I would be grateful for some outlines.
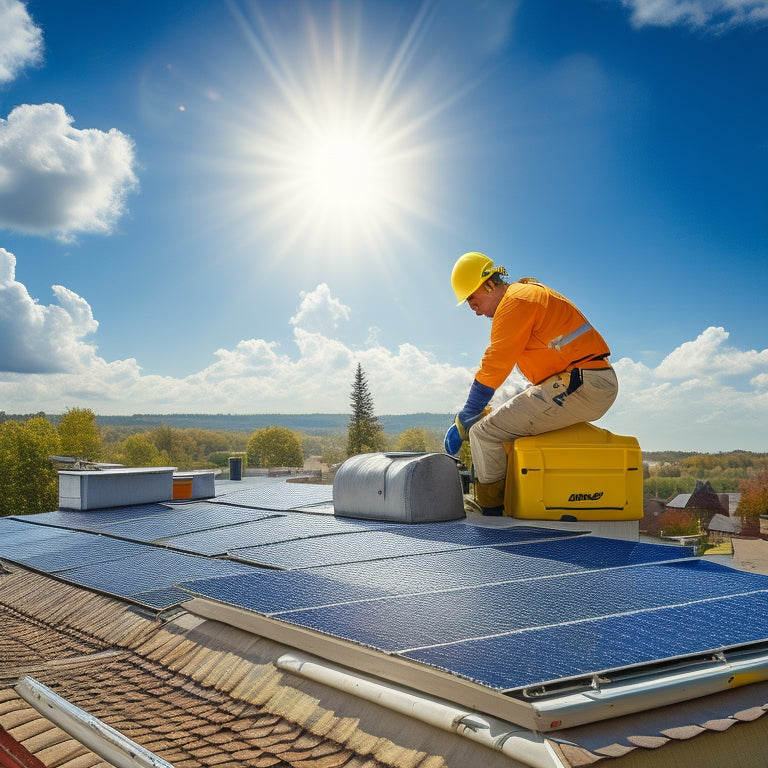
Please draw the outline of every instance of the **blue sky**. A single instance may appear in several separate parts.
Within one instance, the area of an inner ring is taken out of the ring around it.
[[[610,343],[622,394],[599,424],[617,433],[636,435],[645,450],[768,450],[768,105],[764,89],[768,60],[768,1],[758,0],[565,0],[380,2],[155,0],[93,1],[0,0],[0,409],[13,414],[90,407],[96,414],[346,412],[356,364],[364,365],[377,413],[452,412],[460,408],[488,338],[489,322],[456,305],[448,278],[456,257],[469,250],[482,250],[516,277],[532,275],[573,299]],[[523,385],[514,373],[499,398]]]

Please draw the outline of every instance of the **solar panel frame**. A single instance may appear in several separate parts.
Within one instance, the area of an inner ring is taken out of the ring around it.
[[[290,623],[362,644],[389,653],[397,653],[420,648],[483,641],[493,637],[567,625],[578,626],[587,621],[666,608],[681,603],[692,604],[747,592],[768,590],[768,579],[756,574],[746,574],[694,561],[586,572],[576,581],[568,574],[545,578],[536,577],[516,582],[501,582],[450,589],[443,588],[404,595],[392,595],[307,609],[291,609],[274,615]],[[475,554],[482,557],[486,552],[476,549]],[[685,598],[679,597],[685,588]]]
[[[452,673],[488,688],[507,694],[535,686],[549,685],[596,675],[604,676],[659,663],[749,646],[763,645],[768,637],[768,590],[748,595],[726,596],[698,604],[699,610],[691,610],[691,605],[670,606],[627,615],[597,618],[555,627],[549,626],[477,640],[403,651],[397,655]],[[736,622],[712,622],[712,610],[743,618]],[[745,615],[760,617],[757,624],[742,621]],[[530,652],[532,647],[539,651],[534,657]]]

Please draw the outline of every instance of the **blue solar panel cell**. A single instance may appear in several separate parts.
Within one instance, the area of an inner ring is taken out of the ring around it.
[[[127,598],[132,601],[153,609],[162,611],[177,606],[190,599],[190,595],[179,589],[171,587],[171,588],[155,590],[132,594]]]
[[[332,502],[333,489],[331,485],[322,485],[299,483],[288,483],[284,481],[277,481],[216,496],[214,503],[244,506],[259,509],[266,509],[278,511],[286,511],[310,505],[323,505]]]
[[[676,606],[518,632],[488,638],[407,651],[399,655],[446,670],[496,690],[509,692],[544,683],[581,677],[598,672],[607,672],[687,655],[696,655],[768,639],[768,591],[751,594],[722,597],[704,602]],[[712,616],[728,616],[728,621],[715,621]]]
[[[246,572],[250,567],[237,563],[166,551],[150,546],[133,545],[142,549],[116,561],[79,567],[66,572],[66,579],[77,584],[114,595],[128,597],[142,593],[173,587],[180,582]]]
[[[34,554],[17,555],[13,561],[42,572],[61,574],[70,569],[100,563],[111,562],[141,551],[141,545],[101,536],[81,532],[72,534],[59,542],[55,548],[48,546]]]
[[[213,556],[234,552],[247,547],[257,546],[320,536],[354,532],[362,530],[358,526],[331,518],[302,514],[281,515],[265,512],[254,521],[226,527],[166,538],[165,544],[170,548]]]
[[[290,571],[260,570],[255,572],[184,583],[179,586],[194,595],[241,607],[268,615],[315,606],[333,605],[350,601],[371,599],[388,594],[375,584],[361,585],[351,585],[317,576],[311,571]]]
[[[46,513],[14,516],[14,519],[38,525],[52,526],[77,530],[96,530],[108,525],[134,519],[163,515],[167,515],[172,508],[168,505],[160,503],[154,503],[107,509],[80,511],[76,510],[60,510]]]
[[[0,557],[10,561],[17,561],[22,558],[45,554],[66,547],[69,542],[87,541],[85,538],[88,534],[44,526],[31,525],[8,518],[0,518]]]
[[[388,531],[416,538],[449,542],[467,547],[496,546],[527,543],[534,541],[548,541],[556,539],[569,539],[573,537],[586,535],[587,531],[577,529],[573,530],[542,529],[529,526],[518,526],[511,528],[500,528],[471,526],[462,521],[458,522],[451,521],[419,524],[394,524],[387,527]]]
[[[322,515],[333,516],[334,512],[333,502],[330,499],[329,501],[312,504],[303,505],[292,508],[292,511],[302,512],[306,512],[318,515]]]
[[[164,540],[172,537],[202,531],[210,531],[267,517],[270,513],[258,513],[240,508],[217,508],[212,504],[205,509],[197,509],[181,510],[161,516],[129,521],[111,525],[103,530],[109,535],[147,543]]]
[[[272,545],[230,550],[230,556],[262,566],[288,570],[340,563],[383,559],[433,551],[444,551],[461,548],[462,546],[445,542],[416,539],[382,531],[373,531],[327,536],[284,542]]]
[[[396,593],[419,592],[426,588],[445,589],[504,581],[513,581],[565,574],[577,574],[587,571],[674,560],[686,555],[687,550],[679,547],[644,544],[628,541],[581,537],[540,542],[522,542],[514,547],[503,543],[498,548],[466,549],[406,556],[392,559],[377,566],[376,577],[378,584],[388,591]],[[328,565],[317,569],[318,574],[353,584],[367,584],[370,580],[370,566],[364,562],[339,565]]]

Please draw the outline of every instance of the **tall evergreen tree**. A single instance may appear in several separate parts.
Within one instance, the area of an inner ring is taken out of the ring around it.
[[[349,424],[347,451],[348,456],[384,450],[385,440],[381,424],[374,414],[373,398],[368,388],[367,381],[360,363],[358,363],[350,397],[352,408]]]

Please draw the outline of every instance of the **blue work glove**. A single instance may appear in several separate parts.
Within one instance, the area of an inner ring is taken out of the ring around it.
[[[444,441],[444,448],[446,453],[452,456],[456,456],[460,450],[464,439],[460,435],[457,425],[453,423],[446,433]]]
[[[446,453],[454,456],[458,454],[464,441],[468,439],[468,426],[466,429],[460,421],[457,414],[454,424],[450,427],[446,433],[444,441],[444,446]],[[486,407],[479,415],[473,419],[470,426],[483,418],[492,412],[491,407]]]
[[[495,391],[494,389],[481,383],[475,379],[470,389],[465,405],[456,417],[456,422],[459,427],[459,433],[465,439],[471,426],[485,416],[485,409],[492,397]],[[464,434],[461,434],[463,429]]]

